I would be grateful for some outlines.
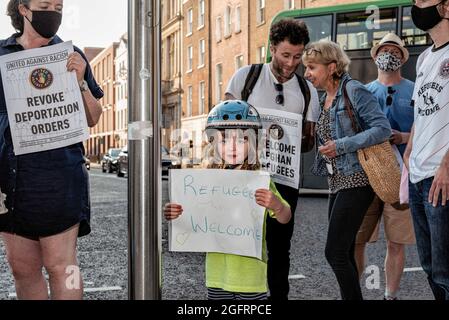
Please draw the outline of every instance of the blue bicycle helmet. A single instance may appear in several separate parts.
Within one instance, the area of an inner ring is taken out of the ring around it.
[[[262,129],[262,123],[259,114],[255,108],[246,102],[241,100],[227,100],[216,105],[210,112],[207,119],[206,129],[256,129]]]

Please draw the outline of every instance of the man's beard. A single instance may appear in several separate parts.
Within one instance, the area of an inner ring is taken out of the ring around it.
[[[274,70],[276,76],[279,76],[285,79],[290,79],[294,76],[295,72],[293,71],[291,74],[287,75],[284,74],[282,68],[280,68],[279,64],[274,60],[273,59],[272,64],[273,72]]]

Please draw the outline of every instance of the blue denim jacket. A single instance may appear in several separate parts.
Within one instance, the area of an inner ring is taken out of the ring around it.
[[[338,172],[345,175],[350,175],[363,170],[357,156],[357,150],[366,147],[384,142],[389,138],[392,132],[389,122],[372,93],[359,81],[353,80],[346,72],[341,79],[337,93],[330,110],[331,131],[332,137],[336,144],[336,164]],[[354,114],[359,127],[364,131],[357,133],[353,129],[351,120],[345,108],[345,101],[343,93],[343,85],[345,82],[348,95],[354,109]],[[326,93],[322,98],[322,107],[326,98]]]

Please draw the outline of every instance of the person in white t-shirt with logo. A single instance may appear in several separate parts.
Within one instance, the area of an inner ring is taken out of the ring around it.
[[[413,218],[418,251],[422,267],[427,274],[429,283],[436,300],[449,300],[449,0],[415,0],[412,9],[412,18],[414,23],[418,28],[427,32],[435,44],[421,54],[417,62],[417,75],[413,97],[415,113],[414,127],[406,150],[403,158],[410,171],[409,200]]]

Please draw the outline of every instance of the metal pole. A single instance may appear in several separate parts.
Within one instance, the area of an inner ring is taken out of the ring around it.
[[[160,18],[160,0],[128,0],[129,12],[128,30],[129,38],[129,91],[128,110],[129,114],[128,135],[128,188],[129,267],[129,299],[134,300],[161,299],[161,223],[160,219],[161,199],[160,132],[161,97],[160,60],[161,35]]]

